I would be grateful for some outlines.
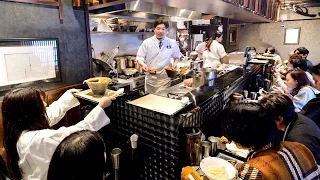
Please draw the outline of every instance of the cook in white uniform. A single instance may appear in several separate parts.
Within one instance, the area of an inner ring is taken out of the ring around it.
[[[201,58],[203,57],[203,54],[206,49],[206,45],[209,41],[209,38],[206,38],[204,42],[201,43],[196,46],[195,50],[198,54],[198,57]]]
[[[173,68],[175,68],[178,62],[180,57],[180,53],[179,48],[175,40],[166,37],[167,30],[168,32],[169,25],[168,21],[161,17],[155,20],[154,24],[154,28],[155,35],[145,40],[140,47],[138,51],[136,59],[139,66],[141,66],[144,71],[147,72],[152,69],[155,69],[157,74],[155,75],[149,74],[146,76],[145,91],[151,93],[155,93],[165,89],[170,86],[170,78],[166,75],[165,67],[171,65],[170,59],[172,58],[174,59]]]
[[[216,32],[214,35],[213,39],[210,40],[207,44],[207,49],[203,54],[204,62],[203,67],[208,68],[206,67],[217,68],[220,63],[221,65],[221,60],[219,59],[223,59],[228,58],[227,54],[222,44],[220,44],[223,39],[223,34],[220,32]]]
[[[6,143],[10,143],[4,147],[12,153],[7,153],[9,159],[14,154],[14,150],[10,149],[10,144],[16,144],[16,148],[19,158],[19,162],[12,162],[12,165],[19,166],[23,173],[20,179],[29,180],[46,180],[50,162],[56,148],[63,139],[73,133],[82,130],[88,130],[97,131],[111,122],[103,109],[111,104],[112,98],[103,98],[100,102],[85,118],[85,119],[72,126],[66,127],[62,127],[56,130],[42,127],[40,120],[29,120],[34,118],[38,118],[39,114],[42,114],[41,109],[41,104],[35,103],[35,99],[37,92],[28,89],[23,90],[15,90],[8,95],[5,96],[2,108],[7,113],[3,113],[4,124],[7,124],[5,131],[7,133],[4,139],[11,137]],[[78,91],[73,89],[66,92],[56,101],[49,106],[46,110],[49,126],[52,126],[58,123],[68,110],[80,104],[78,100],[71,94]],[[19,125],[19,120],[21,120],[32,124]],[[29,106],[34,106],[34,112],[24,112],[31,109],[27,106]],[[15,136],[19,135],[20,130],[21,131],[21,135],[17,137],[17,143],[14,142]],[[18,113],[12,118],[12,111]],[[10,126],[5,121],[13,121]],[[20,100],[22,102],[16,102]],[[18,106],[15,104],[21,104]],[[12,131],[13,133],[8,133]]]

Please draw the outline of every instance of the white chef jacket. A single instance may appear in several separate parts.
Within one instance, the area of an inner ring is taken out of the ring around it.
[[[212,54],[212,58],[220,60],[222,58],[227,55],[223,46],[223,45],[218,42],[219,41],[213,40],[210,46],[210,51]]]
[[[104,111],[100,106],[96,106],[84,119],[75,125],[68,127],[62,127],[57,130],[47,129],[31,131],[24,131],[21,135],[17,143],[17,149],[19,157],[19,166],[23,172],[23,179],[28,180],[47,180],[47,174],[50,162],[56,148],[64,138],[75,132],[82,130],[88,130],[97,131],[106,125],[110,123],[110,119],[107,116]],[[50,105],[47,111],[50,123],[50,125],[56,124],[65,114],[68,110],[80,104],[78,101],[71,93],[66,93],[58,100]]]
[[[200,43],[196,46],[195,51],[205,51],[206,49],[206,42],[201,42],[203,43]],[[199,53],[198,56],[200,58],[202,58],[204,56]]]
[[[203,57],[205,61],[203,67],[206,68],[218,68],[218,65],[221,64],[220,59],[221,58],[217,59],[216,60],[216,56],[212,53],[209,51],[207,50],[203,52]]]
[[[157,73],[157,76],[149,75],[146,76],[146,81],[145,89],[147,92],[154,93],[160,91],[168,86],[171,80],[167,76],[165,70],[166,66],[170,65],[170,58],[176,59],[180,57],[180,51],[176,41],[167,37],[163,38],[161,50],[159,46],[160,41],[154,36],[143,41],[142,45],[139,48],[136,58],[136,60],[141,60],[147,65],[149,69],[156,69]]]

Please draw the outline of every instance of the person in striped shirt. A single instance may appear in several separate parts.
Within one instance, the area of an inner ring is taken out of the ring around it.
[[[222,125],[224,136],[235,143],[239,149],[248,149],[250,153],[249,153],[247,161],[238,170],[238,178],[242,180],[248,179],[253,180],[259,179],[270,180],[288,180],[292,179],[299,180],[307,180],[320,179],[318,167],[316,162],[310,150],[300,143],[294,142],[281,142],[278,130],[275,121],[272,119],[263,106],[257,103],[241,103],[232,107],[228,115],[228,118],[223,121]]]

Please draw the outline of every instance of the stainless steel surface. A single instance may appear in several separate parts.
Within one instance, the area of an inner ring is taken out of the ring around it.
[[[118,148],[115,148],[111,150],[111,157],[114,170],[115,169],[119,169],[120,166],[119,161],[119,155],[121,154],[122,150]]]
[[[257,98],[257,94],[258,93],[254,92],[249,93],[251,94],[251,100],[256,100]]]
[[[136,74],[138,70],[134,68],[125,68],[127,69],[123,69],[123,73],[128,76],[130,76]]]
[[[163,1],[155,0],[143,0],[148,2],[157,3],[163,5],[185,9],[193,10],[193,11],[205,13],[228,18],[238,20],[245,22],[273,22],[273,21],[263,17],[256,15],[241,8],[242,7],[235,6],[224,1],[220,0],[201,0],[201,4],[199,1],[191,0],[167,0]]]
[[[129,17],[140,18],[148,20],[152,20],[156,19],[161,16],[174,17],[180,17],[192,19],[201,19],[202,13],[193,11],[183,8],[183,9],[175,7],[171,7],[164,4],[161,5],[153,2],[149,2],[137,0],[138,1],[129,1],[125,2],[121,1],[117,1],[120,3],[111,2],[113,3],[107,3],[102,6],[97,6],[89,7],[89,12],[92,13],[97,14],[106,13],[113,14],[117,16],[122,16]]]

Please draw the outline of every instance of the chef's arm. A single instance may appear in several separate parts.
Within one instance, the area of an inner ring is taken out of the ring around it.
[[[143,71],[148,72],[149,70],[148,66],[144,63],[145,62],[141,60],[137,60],[138,65],[141,67],[142,67]]]
[[[204,51],[202,50],[196,50],[197,53],[202,55]]]
[[[177,59],[174,59],[173,68],[176,68],[177,67],[177,63],[181,60],[179,58],[175,58]]]

